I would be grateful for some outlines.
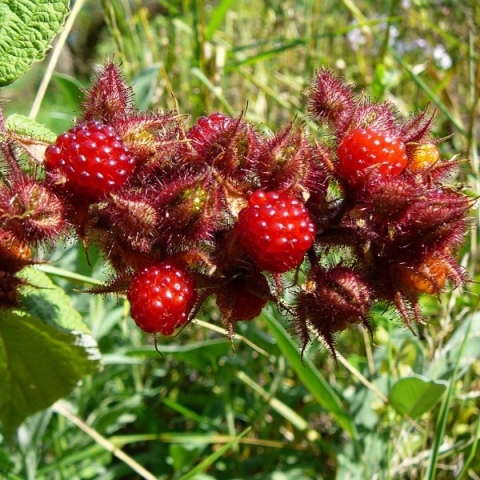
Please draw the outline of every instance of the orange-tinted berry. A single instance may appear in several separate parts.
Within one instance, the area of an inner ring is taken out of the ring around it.
[[[430,143],[426,143],[418,146],[415,150],[412,158],[408,165],[408,169],[412,172],[418,172],[426,169],[438,162],[440,158],[440,154],[437,148],[434,144]]]
[[[408,290],[416,294],[435,294],[440,292],[443,288],[447,279],[448,267],[442,258],[432,256],[428,258],[417,267],[401,266],[398,269],[398,279],[401,285]]]

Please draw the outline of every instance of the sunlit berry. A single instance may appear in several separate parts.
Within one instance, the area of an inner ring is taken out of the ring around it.
[[[337,150],[338,162],[338,174],[344,180],[350,183],[354,183],[371,175],[377,175],[382,178],[388,178],[397,176],[401,174],[407,165],[408,161],[405,145],[400,138],[382,131],[378,131],[370,128],[354,130],[343,138]]]
[[[412,172],[416,172],[424,170],[430,167],[439,161],[440,157],[440,153],[435,145],[431,143],[427,143],[418,146],[414,151],[413,156],[408,165],[408,169]]]
[[[45,169],[53,176],[56,186],[61,187],[81,199],[92,201],[98,201],[108,194],[117,190],[129,179],[135,167],[135,159],[113,127],[94,120],[76,126],[57,137],[56,143],[48,147],[45,154],[46,158]]]
[[[194,280],[186,271],[169,262],[164,262],[146,267],[135,274],[127,293],[131,308],[131,317],[140,328],[147,333],[160,333],[164,335],[171,335],[176,328],[186,323],[197,296]]]
[[[235,227],[238,242],[259,268],[274,273],[282,273],[294,268],[301,263],[307,250],[312,246],[315,235],[315,229],[308,212],[304,205],[296,198],[284,192],[278,191],[267,192],[258,190],[250,196],[247,206],[240,211]]]

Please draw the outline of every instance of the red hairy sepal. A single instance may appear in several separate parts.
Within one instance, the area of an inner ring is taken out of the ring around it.
[[[80,123],[92,120],[100,120],[108,124],[115,126],[117,120],[130,114],[136,113],[132,88],[128,86],[125,79],[118,66],[112,62],[107,61],[97,74],[93,82],[89,88],[84,91],[85,96],[85,100],[82,105],[83,113],[78,122]]]
[[[152,171],[154,168],[161,167],[172,159],[181,144],[181,133],[183,129],[183,118],[176,112],[147,112],[143,113],[132,113],[127,116],[116,119],[115,126],[123,141],[135,157],[137,161],[139,171],[137,175],[145,175]]]
[[[20,288],[28,284],[26,281],[20,278],[16,274],[12,274],[8,272],[0,272],[0,310],[5,309],[9,309],[21,306],[20,295]]]
[[[183,129],[183,118],[176,112],[149,112],[139,113],[135,106],[133,98],[133,90],[127,84],[117,65],[111,62],[107,62],[97,75],[92,85],[85,92],[85,100],[82,105],[83,113],[77,124],[93,120],[99,120],[114,127],[136,160],[139,167],[147,171],[163,163],[173,156],[181,141],[181,133]]]
[[[218,230],[223,230],[228,221],[227,194],[225,186],[217,181],[217,177],[213,175],[208,171],[199,172],[189,175],[178,172],[172,172],[169,178],[165,177],[159,187],[159,191],[154,203],[160,216],[159,235],[160,241],[166,245],[195,244],[199,242],[210,241]]]
[[[191,168],[204,169],[208,166],[213,167],[222,178],[233,178],[237,181],[245,182],[253,175],[252,169],[256,162],[261,141],[258,133],[252,124],[246,121],[242,116],[238,118],[231,117],[215,112],[208,117],[200,117],[196,123],[186,133],[187,144],[182,151],[182,158],[190,163]]]
[[[351,324],[361,324],[369,330],[368,314],[373,301],[372,291],[364,276],[350,267],[338,266],[327,269],[320,266],[316,266],[311,269],[307,282],[302,290],[296,295],[294,315],[294,327],[303,344],[302,352],[311,340],[312,333],[323,339],[331,351],[335,356],[334,338],[336,333],[343,331]]]
[[[406,144],[417,143],[426,143],[430,138],[430,131],[432,127],[436,112],[436,110],[430,115],[427,109],[421,111],[406,121],[400,126],[399,133]]]
[[[444,188],[423,186],[405,181],[396,180],[377,185],[369,197],[365,197],[364,206],[366,212],[371,212],[367,227],[373,229],[377,232],[384,232],[386,241],[401,248],[410,245],[418,244],[422,250],[433,247],[455,249],[463,240],[464,235],[468,228],[468,214],[474,203],[473,199],[455,190]]]
[[[0,272],[16,273],[26,266],[31,265],[35,263],[32,257],[32,253],[30,247],[13,233],[2,229],[0,232]]]
[[[404,140],[399,133],[396,107],[388,101],[379,103],[360,98],[351,122],[351,127],[349,130],[361,128],[370,128],[386,133],[384,134],[399,136]]]
[[[22,176],[9,185],[4,184],[0,186],[0,216],[3,228],[17,238],[20,243],[24,243],[34,246],[44,242],[51,243],[68,230],[68,226],[66,221],[64,204],[48,186],[39,181]]]
[[[309,90],[307,91],[308,103],[308,109],[311,116],[321,123],[325,122],[334,128],[338,136],[343,136],[346,132],[350,123],[356,107],[353,91],[353,85],[346,85],[342,80],[327,69],[324,68],[317,72]]]
[[[88,227],[87,235],[101,245],[105,255],[108,259],[114,243],[119,243],[125,249],[144,254],[150,253],[158,234],[159,213],[150,199],[136,192],[125,191],[110,197],[109,201],[94,206],[89,212],[90,220]]]
[[[224,286],[217,289],[215,293],[217,306],[222,314],[224,322],[227,324],[240,321],[250,321],[258,317],[269,300],[273,300],[267,280],[261,273],[245,276],[234,279]]]
[[[311,191],[326,191],[328,184],[326,172],[322,160],[324,152],[311,144],[305,134],[304,128],[289,124],[282,129],[275,133],[273,137],[267,140],[261,148],[257,163],[257,167],[261,188],[269,190],[282,190],[300,194]]]
[[[0,309],[6,309],[20,306],[20,296],[19,291],[20,287],[27,284],[24,280],[18,277],[17,273],[25,267],[37,263],[31,257],[32,253],[30,248],[24,242],[20,240],[11,232],[0,230]]]

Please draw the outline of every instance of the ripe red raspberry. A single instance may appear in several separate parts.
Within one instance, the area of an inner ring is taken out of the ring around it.
[[[198,119],[196,124],[189,129],[187,136],[191,141],[191,145],[201,154],[212,145],[225,129],[232,120],[232,119],[220,113],[213,113],[207,117],[203,116]]]
[[[362,180],[371,174],[378,175],[382,178],[388,178],[400,175],[405,168],[408,162],[405,145],[399,137],[369,128],[364,129],[357,129],[344,137],[339,145],[337,153],[338,157],[338,172],[341,178],[351,183],[355,183],[356,180]]]
[[[251,195],[247,206],[240,211],[235,229],[239,244],[252,259],[258,268],[275,273],[283,273],[297,266],[302,262],[305,252],[312,246],[315,235],[315,228],[305,207],[299,200],[285,192],[277,191],[271,191],[267,192],[258,190]]]
[[[127,294],[131,307],[131,317],[140,328],[147,333],[160,333],[164,335],[171,335],[176,328],[182,325],[186,322],[197,297],[194,280],[189,274],[170,262],[165,262],[145,267],[134,275]]]
[[[93,120],[74,127],[58,137],[55,144],[48,147],[45,154],[46,158],[45,167],[47,171],[62,179],[64,188],[80,198],[85,198],[89,201],[98,201],[109,193],[116,191],[126,182],[134,170],[135,164],[134,158],[112,126]]]

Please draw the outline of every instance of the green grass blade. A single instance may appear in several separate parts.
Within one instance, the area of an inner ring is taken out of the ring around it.
[[[96,459],[104,455],[105,455],[105,449],[100,445],[93,443],[92,445],[86,446],[80,450],[75,450],[71,452],[66,452],[62,457],[55,460],[55,462],[45,466],[37,471],[37,478],[45,477],[52,472],[58,473],[60,469],[74,466],[83,461],[89,460],[91,462],[96,461]]]
[[[467,473],[469,469],[470,465],[475,458],[476,457],[478,445],[480,437],[480,420],[477,420],[477,423],[475,432],[472,446],[469,454],[462,467],[462,468],[457,477],[456,480],[461,480]]]
[[[285,404],[276,398],[272,396],[259,385],[255,382],[242,371],[237,371],[236,377],[250,387],[264,399],[268,403],[270,407],[282,416],[299,430],[304,431],[308,429],[308,422]]]
[[[235,0],[222,0],[212,11],[210,20],[208,23],[205,34],[205,40],[210,41],[223,22],[227,13],[235,2]]]
[[[208,445],[214,445],[230,443],[235,436],[215,433],[185,433],[168,432],[157,434],[142,434],[118,435],[110,437],[109,440],[118,448],[122,448],[126,445],[147,442],[159,442],[171,444],[185,444]],[[285,448],[285,443],[280,441],[253,437],[239,439],[238,443],[249,445],[263,446],[269,448],[274,448],[281,449]],[[294,449],[301,450],[305,447],[293,444],[289,446]]]
[[[239,440],[245,436],[251,429],[251,427],[248,427],[240,434],[225,445],[220,448],[201,462],[194,468],[189,472],[181,477],[179,480],[188,480],[193,478],[197,475],[203,472],[217,460],[227,451],[239,442]]]
[[[280,349],[288,360],[302,382],[305,386],[313,395],[319,404],[328,410],[342,428],[354,439],[356,440],[357,434],[355,425],[343,406],[340,400],[323,376],[307,357],[301,358],[297,346],[290,336],[270,312],[264,312],[264,315],[267,320],[271,330],[277,341]]]
[[[160,399],[166,406],[177,412],[181,414],[184,418],[189,419],[197,423],[200,428],[216,428],[214,421],[207,417],[199,415],[195,412],[181,404],[167,397]]]
[[[397,63],[409,74],[412,79],[426,94],[438,108],[464,137],[468,139],[468,133],[455,117],[452,114],[450,110],[438,96],[407,64],[396,50],[390,47],[389,51]]]
[[[70,281],[74,283],[78,283],[86,285],[101,285],[102,282],[91,277],[83,275],[64,269],[59,268],[48,264],[41,264],[34,267],[41,271],[50,275],[56,276]]]
[[[227,73],[237,69],[242,66],[252,65],[260,61],[268,60],[268,59],[277,57],[280,54],[290,50],[306,44],[308,40],[306,39],[297,39],[292,41],[286,42],[276,47],[272,48],[268,50],[264,50],[256,54],[247,57],[229,64],[225,69]]]
[[[449,383],[447,394],[442,404],[438,419],[430,459],[425,476],[425,480],[435,480],[436,476],[436,468],[438,463],[442,441],[444,437],[450,411],[451,404],[456,382],[458,368],[463,357],[463,353],[469,337],[472,323],[472,319],[470,319],[468,325],[462,344],[457,357],[455,367]]]
[[[235,114],[235,110],[229,103],[226,99],[219,91],[218,87],[212,84],[210,80],[206,76],[199,68],[193,67],[190,72],[195,76],[206,86],[208,90],[210,90],[217,100],[223,105],[226,110],[226,112],[232,115]]]

